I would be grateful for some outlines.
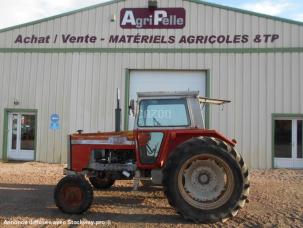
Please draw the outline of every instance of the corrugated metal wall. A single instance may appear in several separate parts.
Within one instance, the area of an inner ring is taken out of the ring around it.
[[[121,88],[123,96],[125,91],[126,69],[171,69],[210,70],[211,97],[232,99],[233,103],[226,106],[222,110],[218,107],[211,107],[211,126],[239,142],[238,148],[250,166],[257,168],[270,168],[272,160],[271,143],[271,113],[303,113],[302,91],[303,83],[303,53],[215,53],[80,53],[8,53],[0,52],[0,126],[3,126],[4,108],[15,108],[13,104],[14,99],[18,99],[21,103],[17,108],[38,109],[38,128],[37,161],[66,162],[66,135],[78,129],[84,129],[85,131],[112,130],[114,126],[115,88]],[[22,28],[0,33],[0,48],[20,47],[24,48],[49,47],[65,48],[98,47],[181,48],[216,48],[293,47],[303,47],[303,26],[295,25],[184,1],[160,1],[160,7],[181,6],[187,8],[187,26],[182,30],[122,30],[118,23],[108,22],[112,13],[119,15],[120,8],[129,7],[146,7],[147,1],[130,0],[125,2],[105,6]],[[161,34],[165,35],[236,34],[277,33],[282,36],[277,44],[260,45],[252,43],[233,45],[172,45],[144,45],[130,44],[110,45],[106,43],[99,45],[71,45],[59,44],[22,46],[13,44],[14,37],[20,34],[37,34],[44,35],[53,33],[92,34],[106,38],[111,34]],[[49,130],[50,116],[53,112],[60,115],[61,128],[58,132]],[[0,130],[0,145],[3,145],[3,131]]]

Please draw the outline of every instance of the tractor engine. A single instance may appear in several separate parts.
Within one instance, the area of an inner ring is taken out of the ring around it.
[[[112,150],[102,149],[104,150],[98,149],[100,150],[95,150],[92,152],[92,156],[95,161],[99,163],[106,164],[117,163],[124,164],[129,163],[134,164],[136,159],[133,151],[124,151]]]
[[[68,167],[65,171],[69,174],[70,173],[85,172],[94,186],[98,189],[108,188],[113,185],[115,180],[124,180],[133,179],[135,172],[137,169],[136,163],[135,142],[133,132],[120,132],[98,133],[91,134],[89,133],[82,133],[82,130],[77,133],[70,135],[69,140],[70,147],[69,148],[69,156]]]
[[[110,178],[114,180],[119,179],[119,180],[128,179],[132,179],[134,175],[134,172],[136,168],[135,163],[136,165],[136,159],[134,151],[128,150],[117,150],[101,149],[97,149],[92,151],[88,169],[91,175],[100,177],[104,176],[110,176]],[[96,170],[97,167],[97,172]]]

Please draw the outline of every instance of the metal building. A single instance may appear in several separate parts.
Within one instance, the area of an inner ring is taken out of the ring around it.
[[[85,132],[96,131],[110,131],[114,129],[115,90],[120,87],[124,112],[123,126],[127,129],[131,129],[133,119],[128,117],[127,108],[129,99],[135,98],[137,91],[150,91],[199,90],[201,95],[232,100],[232,103],[224,107],[210,107],[206,113],[206,121],[210,128],[217,129],[231,138],[238,139],[237,149],[244,155],[249,167],[258,168],[285,167],[294,168],[303,168],[302,148],[303,96],[303,23],[195,0],[163,0],[159,1],[137,0],[122,0],[109,2],[29,23],[0,30],[0,127],[0,157],[4,160],[33,160],[56,163],[66,162],[67,134],[82,128]]]

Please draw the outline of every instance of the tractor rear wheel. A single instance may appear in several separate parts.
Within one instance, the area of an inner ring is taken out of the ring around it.
[[[90,177],[89,180],[92,185],[97,189],[100,190],[105,189],[109,189],[115,182],[116,181],[112,179],[108,176],[101,177],[99,176],[97,177]]]
[[[93,199],[93,192],[92,188],[86,179],[83,177],[75,175],[66,176],[60,180],[55,189],[54,196],[55,201],[56,205],[59,209],[65,213],[72,214],[80,214],[88,210],[92,203]]]
[[[229,145],[224,142],[217,139],[205,137],[199,137],[187,141],[178,146],[171,155],[164,169],[164,178],[163,180],[164,190],[170,204],[186,219],[198,223],[205,223],[223,221],[235,216],[244,205],[247,199],[249,192],[249,175],[248,170],[241,156]]]

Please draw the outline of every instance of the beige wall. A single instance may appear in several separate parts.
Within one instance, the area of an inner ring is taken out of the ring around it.
[[[250,167],[259,168],[270,168],[272,160],[271,143],[271,113],[303,113],[303,96],[301,88],[303,88],[303,52],[245,53],[188,53],[80,53],[76,52],[66,53],[6,52],[0,51],[0,148],[2,152],[4,108],[14,108],[13,102],[15,98],[21,102],[17,109],[38,109],[38,126],[37,161],[66,162],[66,135],[78,129],[89,131],[108,131],[114,129],[115,88],[121,88],[123,97],[125,93],[126,69],[170,69],[210,70],[210,89],[212,97],[232,99],[233,103],[224,107],[224,111],[217,107],[211,107],[211,128],[218,129],[229,137],[237,139],[239,151],[243,154]],[[169,34],[176,33],[176,36],[192,34],[229,34],[246,33],[250,34],[271,32],[281,34],[281,39],[275,44],[257,46],[251,43],[244,45],[214,46],[182,45],[186,48],[225,47],[231,48],[252,47],[303,47],[303,26],[295,25],[248,15],[183,1],[160,1],[160,6],[166,7],[183,6],[187,11],[188,22],[185,30],[140,30],[121,30],[118,24],[109,22],[109,13],[118,13],[122,7],[145,7],[147,1],[131,0],[121,3],[105,6],[34,25],[0,33],[0,48],[21,47],[29,48],[42,47],[68,47],[116,47],[107,44],[87,46],[79,45],[42,45],[14,46],[11,39],[19,34],[38,34],[42,35],[55,33],[92,34],[106,37],[110,34],[137,33],[146,34]],[[52,112],[60,115],[61,128],[58,132],[49,130],[49,119]],[[121,45],[121,47],[138,47],[150,48],[161,47],[180,48],[180,46],[156,45]],[[122,99],[124,109],[124,97]]]

